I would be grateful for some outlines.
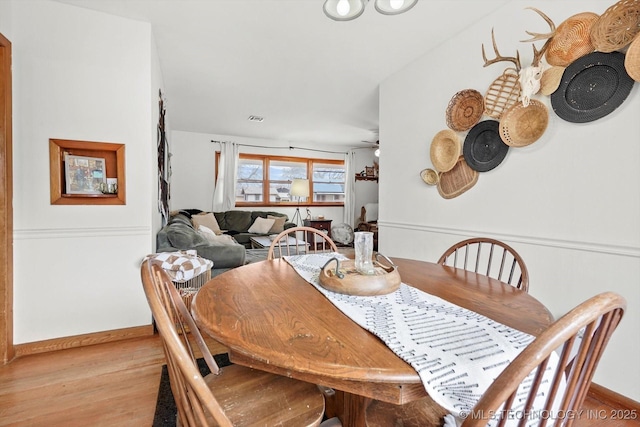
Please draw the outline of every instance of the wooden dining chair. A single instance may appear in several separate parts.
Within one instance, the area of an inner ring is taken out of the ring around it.
[[[163,343],[171,387],[178,411],[178,426],[289,426],[320,426],[324,413],[324,397],[315,385],[285,377],[233,364],[220,369],[208,349],[194,321],[166,272],[154,261],[145,261],[140,269],[145,293]],[[202,377],[197,366],[192,345],[189,336],[195,341],[212,373]]]
[[[299,226],[286,229],[275,237],[272,242],[267,253],[267,259],[271,260],[278,257],[308,253],[331,252],[337,252],[337,247],[335,243],[324,231],[314,228],[306,226]],[[294,241],[290,239],[295,239],[299,244],[288,244]]]
[[[528,271],[522,258],[512,247],[498,240],[480,237],[464,240],[455,244],[445,251],[438,261],[438,264],[447,265],[471,271],[498,279],[528,293],[529,281]]]
[[[475,427],[486,426],[489,421],[498,419],[497,426],[506,425],[508,415],[519,420],[524,418],[528,425],[542,426],[554,424],[543,414],[578,414],[589,389],[595,370],[612,334],[620,322],[626,307],[626,300],[614,292],[605,292],[586,300],[547,328],[518,355],[491,384],[462,423],[462,427]],[[392,425],[401,425],[405,427],[441,426],[444,410],[428,398],[401,405],[396,405],[375,401],[370,404],[366,413],[366,427],[380,427]],[[531,410],[534,396],[541,392],[542,374],[549,365],[550,355],[556,351],[559,359],[546,394],[547,400],[542,413]],[[533,371],[529,389],[518,388]],[[574,419],[566,419],[565,427],[571,427]],[[558,406],[551,410],[554,400]]]

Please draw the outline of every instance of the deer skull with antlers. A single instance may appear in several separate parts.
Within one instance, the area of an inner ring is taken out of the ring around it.
[[[542,34],[526,31],[527,34],[534,36],[530,39],[521,41],[525,42],[541,40],[547,39],[541,50],[537,50],[536,46],[532,43],[534,55],[531,66],[524,68],[519,71],[519,81],[521,88],[521,98],[523,106],[528,106],[531,96],[535,95],[540,89],[540,80],[544,71],[544,64],[541,63],[541,59],[548,48],[550,42],[555,33],[556,29],[555,25],[549,17],[539,10],[535,8],[528,8],[538,13],[550,26],[550,32]]]

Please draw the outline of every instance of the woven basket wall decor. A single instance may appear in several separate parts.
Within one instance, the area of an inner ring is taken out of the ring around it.
[[[629,47],[626,54],[625,59],[624,65],[626,70],[630,77],[636,81],[640,81],[640,35],[639,33]]]
[[[513,68],[507,68],[490,86],[484,98],[485,104],[485,113],[489,116],[495,119],[499,119],[505,111],[518,102],[521,95],[521,89],[518,72]]]
[[[484,100],[481,93],[472,89],[466,89],[456,93],[449,102],[446,112],[446,121],[449,128],[455,131],[465,131],[473,127],[480,119],[484,112]]]
[[[463,156],[459,156],[455,165],[454,168],[449,171],[440,174],[440,178],[437,184],[437,188],[440,195],[445,199],[450,199],[459,196],[474,186],[478,182],[479,173],[470,167],[466,162]]]
[[[540,93],[543,95],[548,96],[555,92],[559,86],[565,69],[565,67],[557,66],[553,66],[544,71],[540,80]]]
[[[500,135],[504,143],[512,147],[524,147],[538,140],[546,130],[549,119],[548,109],[542,102],[535,100],[531,100],[528,106],[524,106],[520,103],[513,106],[504,114],[499,126]]]
[[[437,171],[433,169],[429,168],[425,169],[423,169],[420,173],[420,175],[422,179],[426,184],[431,185],[435,185],[438,183],[439,179],[439,175]]]
[[[438,131],[431,142],[430,151],[430,155],[431,161],[435,169],[439,172],[445,172],[451,170],[455,165],[461,152],[461,144],[457,133],[449,129]]]
[[[584,12],[571,16],[560,24],[550,41],[546,52],[545,57],[549,65],[565,67],[578,58],[587,54],[593,51],[594,47],[591,41],[590,33],[593,25],[599,17],[597,14],[590,12]]]
[[[640,31],[640,0],[621,0],[610,7],[600,16],[592,26],[591,31],[591,41],[597,51],[607,53],[619,50],[628,45]]]

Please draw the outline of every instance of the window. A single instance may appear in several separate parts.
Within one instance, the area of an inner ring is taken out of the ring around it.
[[[344,164],[318,163],[313,163],[313,177],[312,181],[313,185],[313,202],[335,202],[344,203],[345,193],[345,171]]]
[[[309,179],[312,196],[307,200],[302,200],[303,205],[343,205],[345,196],[345,180],[346,176],[344,162],[340,160],[336,160],[239,154],[236,188],[236,206],[245,206],[298,205],[297,197],[289,195],[292,180],[298,178]]]

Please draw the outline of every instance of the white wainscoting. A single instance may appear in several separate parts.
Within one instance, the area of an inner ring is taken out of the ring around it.
[[[556,319],[588,298],[605,291],[614,291],[625,297],[628,305],[621,324],[615,332],[595,374],[594,382],[640,402],[640,383],[634,379],[640,378],[640,367],[637,363],[640,346],[637,335],[640,328],[640,287],[638,281],[640,274],[640,248],[596,242],[575,240],[571,241],[523,234],[492,233],[487,231],[467,229],[455,229],[379,220],[379,251],[388,256],[415,259],[436,262],[442,253],[455,242],[471,237],[484,236],[498,239],[512,246],[524,259],[530,275],[529,293],[546,305]]]

